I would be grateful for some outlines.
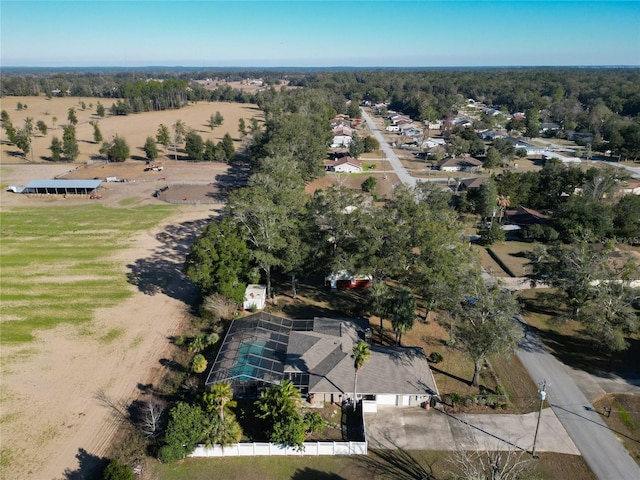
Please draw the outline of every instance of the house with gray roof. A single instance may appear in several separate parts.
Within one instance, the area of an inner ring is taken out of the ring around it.
[[[262,312],[247,317],[234,320],[212,367],[206,382],[207,387],[219,382],[231,382],[234,394],[240,397],[257,397],[261,391],[270,385],[285,380],[291,380],[304,396],[319,403],[328,402],[339,403],[347,399],[354,399],[354,365],[351,357],[353,346],[369,338],[369,325],[367,320],[354,319],[315,318],[302,320],[287,319]],[[418,347],[382,346],[370,346],[370,358],[358,372],[358,400],[364,399],[376,405],[414,406],[423,404],[439,393],[423,349]]]

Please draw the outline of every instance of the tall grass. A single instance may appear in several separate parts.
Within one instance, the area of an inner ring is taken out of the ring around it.
[[[174,211],[172,205],[150,206],[125,209],[110,209],[98,204],[82,206],[66,206],[22,208],[0,213],[1,230],[0,235],[0,318],[2,322],[0,333],[0,343],[28,342],[34,339],[34,331],[54,327],[62,323],[78,324],[92,320],[94,309],[111,306],[131,295],[122,266],[115,263],[111,256],[118,250],[130,246],[135,233],[151,228]]]

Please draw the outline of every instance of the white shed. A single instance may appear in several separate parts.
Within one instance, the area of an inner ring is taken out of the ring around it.
[[[246,310],[261,310],[264,308],[266,300],[266,285],[254,284],[249,284],[246,289],[243,307]]]

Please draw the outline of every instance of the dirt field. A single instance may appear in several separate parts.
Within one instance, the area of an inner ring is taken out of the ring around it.
[[[163,288],[142,290],[131,285],[132,297],[115,307],[96,311],[93,324],[82,328],[64,326],[36,333],[36,341],[21,345],[3,345],[1,353],[0,422],[0,478],[42,479],[85,478],[83,472],[87,465],[104,455],[118,425],[105,402],[128,403],[140,393],[139,386],[153,384],[164,373],[161,359],[170,357],[168,337],[179,331],[195,292],[181,275],[166,276],[167,268],[179,271],[190,244],[222,206],[203,202],[219,195],[236,177],[226,164],[197,163],[163,158],[163,172],[144,172],[145,161],[131,159],[121,164],[87,163],[100,147],[90,142],[93,128],[88,124],[97,99],[83,99],[87,105],[93,103],[93,110],[81,111],[78,98],[51,99],[25,97],[2,99],[2,108],[8,111],[14,125],[21,125],[27,115],[53,126],[52,117],[56,116],[58,128],[34,140],[35,164],[4,142],[0,146],[0,209],[5,212],[17,206],[70,205],[97,201],[114,208],[163,203],[152,195],[161,186],[171,186],[165,193],[168,200],[201,200],[200,204],[178,206],[174,215],[153,229],[138,234],[133,247],[119,252],[114,259],[125,275],[140,265],[149,265],[149,281]],[[160,123],[170,124],[179,118],[208,138],[219,140],[228,131],[238,140],[237,124],[240,117],[248,119],[258,112],[249,104],[197,104],[181,110],[100,119],[100,126],[105,138],[116,133],[125,137],[134,156],[144,156],[138,149],[149,135],[153,136]],[[103,178],[114,176],[130,180],[122,183],[102,183],[100,200],[54,196],[33,198],[5,191],[9,184],[23,185],[34,179],[69,178]],[[66,123],[67,109],[75,105],[79,119],[78,134],[81,156],[75,164],[41,162],[39,156],[47,154],[52,134],[61,137],[61,124]],[[212,133],[203,124],[214,111],[220,111],[226,121]],[[27,110],[15,111],[17,101],[27,104]],[[108,332],[120,332],[116,337],[102,342]]]
[[[101,145],[93,142],[93,128],[88,122],[97,121],[104,139],[108,140],[117,134],[125,139],[129,146],[132,159],[144,160],[145,155],[142,149],[148,136],[155,138],[159,124],[164,124],[170,128],[178,120],[182,120],[186,125],[199,133],[205,141],[210,139],[217,143],[227,132],[232,136],[237,151],[242,145],[241,136],[238,130],[238,120],[243,117],[247,123],[250,118],[255,117],[262,120],[262,112],[254,105],[218,102],[201,102],[176,110],[168,110],[160,112],[147,112],[125,116],[107,116],[103,119],[96,116],[96,105],[99,100],[108,111],[114,101],[107,99],[69,97],[47,99],[43,97],[3,97],[1,101],[1,109],[7,111],[14,127],[21,128],[27,116],[33,118],[34,124],[41,119],[48,127],[48,133],[44,137],[38,132],[33,141],[33,160],[31,152],[25,158],[17,147],[7,144],[4,129],[0,134],[0,160],[3,164],[8,163],[40,162],[50,155],[49,147],[53,136],[61,140],[63,132],[62,126],[68,123],[67,117],[69,108],[75,108],[78,120],[76,136],[81,154],[75,163],[82,163],[100,156],[99,151]],[[212,131],[206,124],[211,115],[219,111],[224,119],[223,124]],[[165,150],[159,145],[162,160],[173,158],[172,149]],[[19,102],[28,107],[21,110],[15,109]],[[81,102],[85,102],[86,110],[81,110]]]

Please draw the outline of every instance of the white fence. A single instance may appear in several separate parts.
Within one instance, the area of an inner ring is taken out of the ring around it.
[[[219,445],[208,447],[199,444],[189,457],[224,457],[247,456],[309,456],[332,455],[367,455],[367,441],[363,442],[303,442],[304,450],[298,450],[294,448],[272,443],[239,443],[226,446],[224,448]]]

